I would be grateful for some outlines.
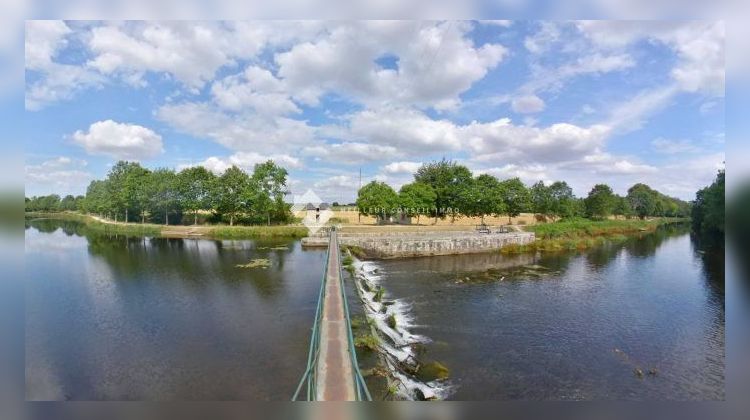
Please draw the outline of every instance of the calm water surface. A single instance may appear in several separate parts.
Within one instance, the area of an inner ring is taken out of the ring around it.
[[[26,358],[28,399],[123,400],[137,399],[150,400],[208,399],[213,400],[289,400],[306,363],[310,327],[315,311],[325,253],[320,251],[302,251],[298,241],[228,241],[127,238],[90,233],[82,224],[49,220],[26,222]],[[271,265],[268,269],[236,268],[254,258],[268,258]]]
[[[26,362],[28,399],[287,400],[294,389],[306,362],[308,342],[325,255],[323,251],[302,251],[298,241],[229,241],[127,238],[94,234],[78,223],[48,220],[26,221]],[[700,253],[685,230],[671,230],[588,252],[539,257],[527,255],[510,257],[494,254],[396,260],[376,262],[389,296],[412,302],[412,314],[419,325],[414,331],[430,338],[423,357],[443,362],[451,370],[452,399],[717,399],[724,397],[724,307],[723,274]],[[256,258],[269,258],[271,265],[267,270],[235,267]],[[635,368],[643,369],[643,379],[634,375]],[[654,367],[656,376],[645,373]]]
[[[418,327],[412,331],[432,338],[423,358],[441,361],[450,369],[455,392],[449,398],[458,400],[504,399],[639,399],[709,400],[724,398],[724,287],[723,258],[713,261],[697,250],[685,228],[671,228],[617,245],[610,245],[583,253],[569,253],[540,257],[529,255],[510,257],[494,254],[479,256],[451,256],[394,260],[377,263],[383,285],[392,297],[409,300]],[[634,369],[641,369],[644,374],[640,379]],[[656,369],[656,375],[648,375],[648,369]]]

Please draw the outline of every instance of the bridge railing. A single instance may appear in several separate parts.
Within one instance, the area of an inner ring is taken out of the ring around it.
[[[291,401],[298,401],[303,388],[306,388],[306,400],[311,401],[315,400],[317,395],[316,382],[318,356],[320,348],[320,326],[323,312],[322,309],[324,298],[324,294],[327,278],[329,260],[331,248],[329,245],[326,253],[324,269],[318,299],[314,321],[312,329],[308,355],[307,365],[305,370],[293,396]]]
[[[346,328],[348,333],[347,338],[351,363],[352,367],[353,380],[356,390],[356,396],[358,401],[371,401],[372,399],[363,377],[359,368],[352,330],[350,314],[344,282],[344,278],[341,264],[339,264],[339,276],[341,295],[344,307],[344,311],[346,322]],[[332,234],[335,242],[336,242],[336,249],[339,250],[338,242],[338,238],[334,230]]]
[[[326,255],[326,259],[311,336],[306,370],[305,370],[292,398],[292,402],[300,400],[302,390],[306,388],[306,401],[313,401],[317,399],[316,379],[320,345],[320,326],[323,313],[323,304],[330,254],[332,247],[339,253],[338,240],[334,229],[331,229],[329,246]],[[356,398],[359,401],[371,401],[371,396],[365,382],[358,365],[351,325],[351,321],[344,284],[341,264],[339,262],[339,276],[341,295],[344,308],[349,352]]]

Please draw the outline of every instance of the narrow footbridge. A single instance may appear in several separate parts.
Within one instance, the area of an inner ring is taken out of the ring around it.
[[[314,401],[351,401],[372,400],[358,366],[351,327],[349,312],[341,270],[339,245],[336,231],[332,229],[329,235],[326,261],[311,338],[306,369],[292,398],[293,401],[301,400]]]

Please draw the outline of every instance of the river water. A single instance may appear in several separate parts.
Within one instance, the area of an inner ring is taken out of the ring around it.
[[[243,241],[138,238],[97,234],[81,224],[47,219],[26,221],[26,398],[33,400],[288,400],[305,368],[309,335],[326,254],[320,250],[302,250],[297,240]],[[419,357],[442,362],[450,371],[447,398],[471,400],[540,399],[722,399],[724,395],[724,298],[722,269],[699,251],[684,229],[663,229],[657,233],[585,252],[542,256],[464,255],[367,262],[369,269],[375,269],[388,297],[407,304],[413,332],[429,339]],[[269,268],[237,267],[254,259],[268,259]]]

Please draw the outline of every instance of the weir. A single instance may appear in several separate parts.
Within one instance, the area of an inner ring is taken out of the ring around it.
[[[351,328],[351,324],[341,268],[339,244],[336,231],[332,228],[329,233],[327,257],[311,336],[307,367],[292,398],[293,401],[303,399],[310,401],[345,401],[372,400],[358,366]]]

